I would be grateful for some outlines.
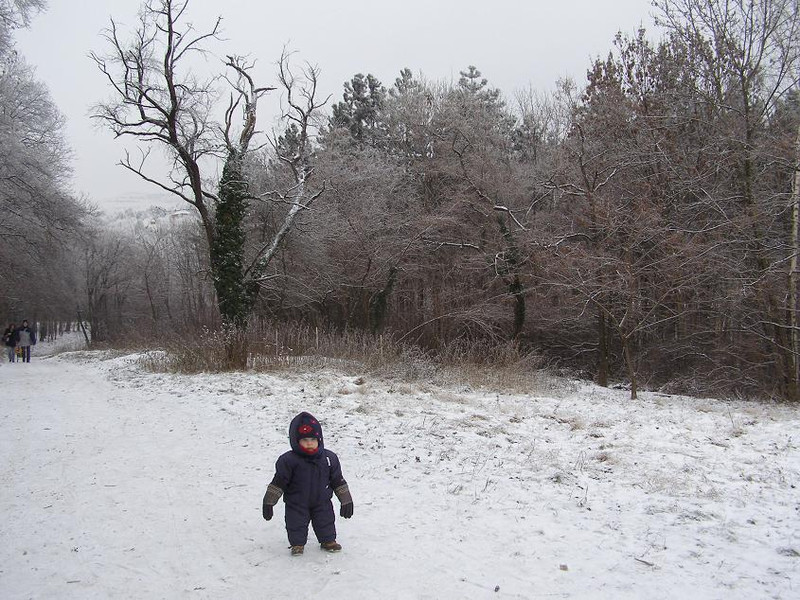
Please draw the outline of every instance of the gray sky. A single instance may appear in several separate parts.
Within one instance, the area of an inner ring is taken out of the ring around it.
[[[389,87],[404,66],[430,80],[457,80],[459,71],[472,64],[509,98],[517,90],[529,88],[549,90],[557,79],[568,75],[582,83],[591,59],[608,53],[616,31],[633,32],[641,24],[653,30],[649,0],[336,0],[274,1],[264,0],[190,0],[190,19],[198,30],[205,30],[221,15],[225,43],[218,47],[221,53],[248,55],[257,60],[256,83],[275,86],[274,65],[285,45],[298,52],[297,57],[321,68],[320,90],[340,101],[343,82],[359,72],[372,73]],[[50,0],[49,11],[36,17],[29,30],[17,32],[17,48],[37,70],[37,76],[48,85],[53,99],[68,119],[67,138],[74,152],[74,192],[84,195],[107,212],[152,205],[173,206],[175,201],[117,165],[124,145],[107,130],[97,129],[87,116],[91,105],[110,96],[110,89],[88,56],[91,50],[101,54],[107,50],[100,35],[112,15],[118,23],[135,26],[139,0]],[[269,129],[277,113],[275,102],[267,113],[259,113],[259,127]]]

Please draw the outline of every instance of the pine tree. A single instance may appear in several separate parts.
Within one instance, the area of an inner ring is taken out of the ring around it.
[[[371,74],[365,76],[360,73],[354,76],[351,81],[345,82],[344,87],[343,101],[332,106],[331,127],[342,127],[348,129],[353,139],[363,144],[374,146],[380,145],[385,133],[381,121],[381,115],[387,95],[386,90],[380,81]]]

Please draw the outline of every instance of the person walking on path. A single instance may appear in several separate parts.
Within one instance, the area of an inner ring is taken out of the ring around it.
[[[17,340],[16,345],[21,348],[21,358],[22,362],[30,363],[31,347],[36,344],[36,337],[34,331],[29,326],[27,320],[23,320],[21,327],[17,329]]]
[[[6,350],[9,362],[15,362],[16,345],[18,337],[16,328],[14,324],[10,323],[3,333],[2,340]]]

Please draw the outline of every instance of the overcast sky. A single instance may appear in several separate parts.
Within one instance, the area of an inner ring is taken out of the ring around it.
[[[190,0],[190,16],[197,29],[204,30],[220,15],[223,19],[224,44],[219,47],[222,52],[249,55],[258,61],[257,83],[274,86],[274,64],[285,45],[298,52],[297,57],[321,68],[320,88],[340,101],[343,82],[359,72],[374,74],[388,87],[405,66],[431,80],[458,80],[460,70],[474,64],[491,83],[509,97],[516,91],[530,87],[542,90],[551,89],[557,79],[568,75],[582,83],[591,60],[609,51],[616,31],[632,32],[642,24],[652,30],[650,0],[319,0],[291,1],[249,0]],[[112,16],[118,23],[135,26],[140,0],[51,0],[48,11],[36,17],[30,29],[17,33],[17,48],[37,70],[37,76],[47,84],[54,101],[68,119],[67,136],[75,155],[74,191],[85,196],[107,212],[152,205],[173,206],[175,201],[117,165],[124,145],[107,130],[97,129],[88,117],[89,106],[110,96],[109,87],[88,56],[91,50],[101,54],[108,50],[100,36]],[[260,126],[268,129],[276,115],[259,114]]]

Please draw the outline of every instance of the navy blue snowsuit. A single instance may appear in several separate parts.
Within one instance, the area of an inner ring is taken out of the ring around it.
[[[285,507],[285,520],[290,546],[303,546],[307,543],[309,521],[311,525],[320,544],[336,540],[335,517],[332,501],[333,490],[347,484],[342,475],[340,463],[336,454],[324,448],[321,426],[313,416],[303,411],[293,419],[289,428],[290,443],[292,450],[281,455],[276,462],[276,474],[271,484],[282,490]],[[299,443],[300,437],[316,437],[318,441],[318,449],[312,456],[302,450]],[[301,435],[299,431],[305,422],[313,423],[315,435]]]

